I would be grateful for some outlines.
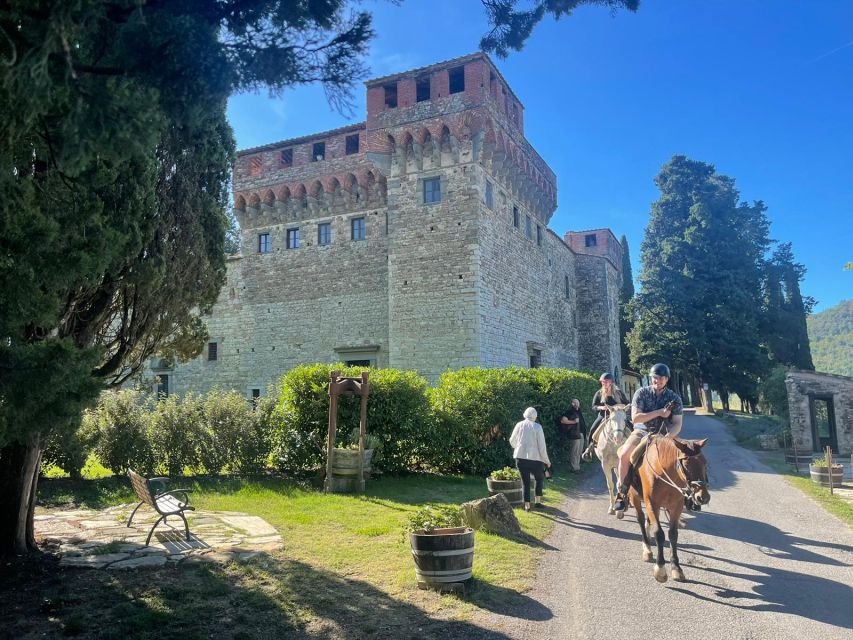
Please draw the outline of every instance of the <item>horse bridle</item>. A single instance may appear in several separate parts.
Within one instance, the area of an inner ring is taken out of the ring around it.
[[[691,480],[686,466],[683,462],[691,457],[680,452],[677,461],[677,468],[682,476],[687,485],[683,487],[673,481],[663,469],[663,477],[656,473],[646,457],[646,462],[654,476],[678,490],[685,498],[689,498],[698,491],[709,486],[707,479]],[[654,442],[656,449],[658,445],[657,441]]]

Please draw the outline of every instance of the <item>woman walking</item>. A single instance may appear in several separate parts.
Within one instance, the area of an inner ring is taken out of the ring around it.
[[[547,452],[543,429],[541,425],[536,421],[537,412],[534,408],[530,407],[523,412],[524,420],[517,423],[510,437],[510,443],[514,450],[513,455],[522,478],[524,506],[525,511],[530,511],[530,475],[534,475],[535,483],[535,508],[543,508],[541,501],[546,467],[550,468],[551,464]]]

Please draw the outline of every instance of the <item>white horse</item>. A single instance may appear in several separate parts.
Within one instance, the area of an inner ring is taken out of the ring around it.
[[[629,432],[627,424],[627,409],[629,405],[614,405],[608,407],[598,439],[595,451],[600,461],[607,482],[610,498],[608,513],[612,515],[615,514],[614,506],[616,494],[615,484],[618,480],[618,449],[624,442]]]

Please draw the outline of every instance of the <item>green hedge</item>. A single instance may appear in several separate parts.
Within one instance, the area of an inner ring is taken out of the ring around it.
[[[181,475],[185,473],[258,472],[269,466],[290,474],[312,473],[325,465],[329,401],[328,390],[331,370],[340,370],[342,375],[359,376],[363,369],[317,363],[296,367],[281,377],[277,391],[270,389],[254,409],[239,392],[212,391],[202,396],[169,397],[158,401],[136,389],[103,393],[96,408],[85,413],[82,429],[70,441],[51,442],[46,458],[75,473],[90,447],[102,463],[118,475],[131,468],[147,474]],[[566,459],[565,442],[557,438],[555,418],[570,407],[571,398],[579,398],[586,408],[599,385],[590,374],[560,369],[493,368],[468,368],[444,373],[434,389],[418,373],[393,369],[371,369],[367,432],[379,443],[373,466],[391,474],[422,469],[440,472],[485,474],[513,463],[508,437],[528,405],[537,408],[552,462]],[[359,422],[359,397],[341,396],[338,409],[338,446],[352,445]]]
[[[565,444],[556,437],[555,418],[569,408],[572,397],[580,399],[582,408],[587,406],[598,387],[596,379],[589,374],[555,368],[528,369],[517,367],[496,369],[470,368],[447,372],[441,376],[438,386],[430,392],[436,418],[440,444],[431,453],[431,462],[438,470],[471,473],[484,475],[512,463],[512,452],[508,439],[515,424],[522,419],[524,410],[530,405],[537,409],[539,422],[543,425],[550,458],[556,462],[566,458]]]
[[[433,440],[433,426],[427,394],[428,382],[415,372],[392,369],[371,369],[370,373],[367,424],[368,432],[383,442],[373,465],[387,472],[401,472],[421,466],[425,452]],[[278,420],[271,437],[273,444],[272,460],[275,467],[287,472],[303,472],[324,466],[328,429],[329,399],[328,391],[331,371],[338,370],[345,376],[360,376],[362,368],[348,368],[341,365],[314,364],[298,366],[282,376],[279,382]],[[359,427],[360,396],[340,396],[338,404],[337,445],[352,444],[352,431]]]

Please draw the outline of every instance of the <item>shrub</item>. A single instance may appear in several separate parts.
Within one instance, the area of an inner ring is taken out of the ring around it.
[[[543,426],[549,455],[555,462],[565,458],[554,424],[555,418],[568,408],[572,398],[580,399],[583,406],[594,394],[598,386],[594,377],[589,374],[555,368],[524,369],[519,367],[496,369],[469,368],[446,372],[441,376],[438,387],[432,391],[431,397],[440,435],[436,440],[430,457],[433,464],[439,471],[462,472],[483,475],[510,464],[512,460],[512,451],[508,439],[515,424],[520,420],[526,407],[532,406],[538,410],[538,420]]]
[[[514,481],[521,480],[521,475],[517,468],[507,466],[503,468],[492,472],[489,477],[494,480],[505,481]]]
[[[102,393],[95,408],[84,413],[83,428],[87,434],[92,434],[95,452],[100,461],[115,474],[124,474],[131,468],[144,475],[151,475],[153,471],[153,457],[147,436],[150,413],[147,404],[149,400],[148,396],[138,389],[111,391]]]
[[[156,467],[155,472],[172,476],[184,475],[186,466],[195,471],[200,463],[197,449],[202,438],[201,412],[199,399],[190,393],[180,400],[174,394],[158,401],[150,417],[148,436]]]
[[[248,468],[256,468],[257,458],[263,454],[246,399],[240,392],[232,391],[225,392],[214,390],[205,395],[201,404],[202,426],[198,449],[199,460],[207,473],[218,474],[228,465],[236,470],[244,470]],[[241,458],[244,454],[249,458],[244,462]]]
[[[432,434],[432,424],[426,392],[428,382],[416,373],[391,369],[371,369],[370,374],[367,419],[367,432],[382,441],[382,455],[375,466],[389,472],[400,472],[417,466]],[[328,392],[331,371],[339,369],[344,376],[359,376],[363,368],[346,368],[341,365],[316,364],[296,367],[282,377],[280,383],[278,425],[274,432],[272,457],[276,467],[293,472],[306,471],[322,466],[324,461],[328,426],[329,397]],[[360,396],[339,396],[338,401],[338,440],[344,447],[349,443],[352,430],[358,428],[360,413]]]
[[[464,526],[462,511],[459,507],[443,506],[428,506],[413,513],[403,528],[404,535],[414,532],[430,532],[436,529],[443,528],[452,528]]]
[[[51,432],[44,444],[41,461],[43,471],[46,467],[54,466],[58,467],[69,474],[71,478],[77,479],[81,478],[83,469],[93,446],[93,434],[89,433],[84,429],[81,422],[76,429],[64,430],[56,430]]]

